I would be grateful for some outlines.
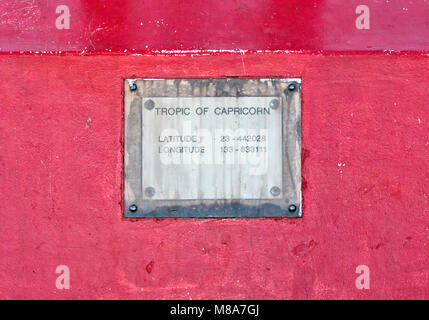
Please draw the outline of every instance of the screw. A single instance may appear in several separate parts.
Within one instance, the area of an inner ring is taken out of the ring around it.
[[[137,87],[136,83],[132,82],[134,83],[130,83],[129,87],[131,91],[135,91],[137,88]]]
[[[288,208],[289,212],[291,212],[292,213],[296,211],[297,209],[296,205],[292,204],[291,205],[290,204]]]
[[[269,104],[272,109],[277,109],[279,106],[279,100],[277,99],[272,99]]]
[[[133,204],[131,206],[130,204],[129,211],[133,212],[136,212],[138,208],[137,205]]]
[[[155,189],[152,187],[147,187],[145,190],[145,195],[148,197],[153,197],[155,194]]]
[[[275,186],[271,188],[270,191],[271,194],[276,197],[277,196],[279,196],[281,191],[279,187]]]
[[[145,101],[144,106],[146,109],[151,110],[155,107],[155,104],[153,100],[149,99],[150,100]]]
[[[288,86],[288,90],[290,91],[294,91],[296,88],[296,87],[295,83],[290,83]]]

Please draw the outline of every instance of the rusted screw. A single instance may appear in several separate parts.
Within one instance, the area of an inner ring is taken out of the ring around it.
[[[289,212],[291,212],[292,213],[296,211],[297,209],[296,205],[292,204],[291,205],[290,204],[288,208]]]
[[[149,99],[150,100],[145,101],[144,106],[146,109],[151,110],[155,107],[155,104],[153,100]]]
[[[271,192],[272,196],[279,196],[281,191],[279,187],[275,186],[270,189],[270,194]]]
[[[279,100],[277,99],[272,99],[269,104],[272,109],[277,109],[279,106]]]
[[[130,83],[129,87],[131,91],[135,91],[137,88],[137,86],[135,82],[131,83]]]
[[[137,205],[133,204],[131,206],[130,204],[129,211],[133,212],[136,212],[138,208]]]
[[[155,189],[152,187],[147,187],[145,190],[145,195],[148,197],[153,197],[155,194]]]

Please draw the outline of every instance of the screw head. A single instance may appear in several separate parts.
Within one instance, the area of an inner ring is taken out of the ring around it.
[[[136,83],[132,82],[134,83],[130,83],[129,87],[131,91],[135,91],[137,88],[137,87]]]
[[[292,213],[296,211],[297,209],[296,205],[292,204],[291,205],[290,204],[288,208],[289,212],[291,212]]]
[[[270,194],[271,192],[272,196],[279,196],[281,191],[279,187],[275,186],[270,189]]]
[[[133,212],[136,212],[138,208],[137,205],[133,204],[131,206],[130,204],[129,211]]]
[[[146,109],[151,110],[155,107],[155,104],[153,100],[149,99],[150,100],[145,101],[144,106]]]
[[[279,106],[279,100],[277,99],[272,99],[269,104],[272,109],[277,109]]]
[[[145,190],[145,195],[148,197],[153,197],[155,194],[155,189],[152,187],[147,187]]]
[[[288,90],[290,91],[294,91],[296,88],[296,84],[294,83],[290,83],[288,86]]]

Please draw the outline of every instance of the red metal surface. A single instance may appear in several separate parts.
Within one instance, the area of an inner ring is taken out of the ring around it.
[[[102,1],[70,0],[64,1],[42,0],[27,1],[3,0],[0,4],[0,51],[117,51],[219,49],[233,50],[237,49],[266,50],[288,49],[297,50],[429,50],[429,2],[425,0],[347,0],[306,0],[296,1],[274,0],[238,0],[230,1],[206,0],[188,1],[166,0],[120,0]],[[357,5],[366,5],[370,10],[370,30],[358,30],[355,26]],[[70,10],[70,29],[56,29],[57,5],[67,5]]]
[[[429,223],[429,169],[428,106],[429,61],[427,54],[320,54],[283,52],[238,54],[218,53],[177,56],[173,55],[125,56],[90,55],[86,56],[0,55],[0,92],[2,99],[0,118],[0,298],[181,298],[185,299],[210,298],[333,298],[429,298],[428,247]],[[231,76],[256,77],[269,75],[303,78],[303,189],[304,217],[300,219],[152,219],[133,221],[121,218],[122,146],[122,84],[125,77],[208,77]],[[371,271],[371,290],[358,290],[355,286],[357,265],[367,265]],[[57,265],[66,265],[70,268],[71,290],[58,290],[55,286]]]

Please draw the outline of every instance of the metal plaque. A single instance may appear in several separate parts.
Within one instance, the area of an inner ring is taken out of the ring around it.
[[[125,146],[124,217],[262,217],[301,216],[301,186],[300,79],[126,79],[125,84]]]

